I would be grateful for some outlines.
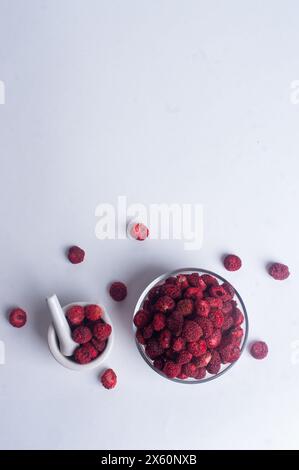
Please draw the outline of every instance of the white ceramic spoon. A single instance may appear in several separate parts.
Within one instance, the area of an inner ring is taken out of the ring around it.
[[[62,308],[56,295],[55,294],[46,299],[52,318],[54,328],[56,333],[59,340],[59,344],[61,353],[65,356],[71,356],[74,352],[78,345],[71,337],[71,330],[68,323]]]

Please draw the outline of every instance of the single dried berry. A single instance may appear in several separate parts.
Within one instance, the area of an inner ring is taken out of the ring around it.
[[[234,326],[239,326],[243,323],[244,319],[244,316],[240,310],[241,309],[235,308],[233,312],[232,311],[232,316],[234,324]]]
[[[227,301],[232,300],[235,294],[235,291],[231,284],[227,283],[229,282],[225,282],[222,284],[222,288],[226,291],[227,296],[226,294],[226,298],[222,300]]]
[[[196,367],[206,367],[209,363],[212,357],[212,355],[210,351],[208,351],[201,356],[197,358],[193,358],[193,362],[195,363]]]
[[[144,339],[148,339],[152,337],[154,330],[152,324],[150,324],[146,326],[142,329],[142,332]]]
[[[154,360],[153,364],[155,368],[161,371],[163,370],[164,365],[165,361],[161,358],[158,358]]]
[[[229,271],[236,271],[240,269],[242,265],[242,261],[241,260],[237,255],[229,254],[231,255],[227,255],[224,260],[224,267]]]
[[[153,329],[156,331],[160,331],[164,329],[166,325],[166,318],[164,314],[162,313],[156,313],[153,318],[153,323],[152,321]]]
[[[221,367],[221,359],[219,354],[217,351],[213,351],[211,357],[211,358],[207,366],[207,371],[211,374],[217,374],[219,371]]]
[[[131,228],[130,233],[131,237],[139,241],[144,241],[149,235],[149,230],[145,224],[141,223],[135,223]]]
[[[212,321],[215,328],[220,328],[223,326],[224,320],[224,316],[222,311],[220,310],[214,310],[210,313],[209,318]]]
[[[75,361],[80,364],[86,364],[92,361],[92,357],[91,352],[89,347],[86,347],[86,345],[84,345],[79,347],[75,350],[74,357]]]
[[[196,314],[202,317],[208,317],[209,315],[210,309],[210,305],[208,301],[198,299],[195,303],[195,310]]]
[[[185,363],[182,367],[182,370],[183,374],[189,377],[195,378],[197,373],[197,368],[195,364],[190,362],[186,364]]]
[[[170,331],[171,330],[165,329],[160,333],[159,338],[159,342],[163,349],[167,349],[170,347],[172,338],[172,335]]]
[[[217,279],[213,276],[208,274],[203,274],[201,277],[201,278],[206,285],[207,287],[216,286],[219,284]]]
[[[230,329],[233,326],[234,322],[233,317],[229,315],[224,317],[224,321],[222,327],[222,331],[226,331]]]
[[[179,299],[181,296],[181,290],[179,286],[170,283],[166,283],[162,286],[161,287],[161,294],[172,298],[173,299]]]
[[[103,386],[107,389],[111,389],[115,387],[117,383],[117,377],[113,369],[108,369],[101,375],[100,379]]]
[[[68,257],[69,261],[73,264],[78,264],[84,261],[85,254],[84,250],[77,246],[73,246],[69,248],[68,253]]]
[[[234,343],[239,342],[237,341],[243,338],[244,333],[243,329],[239,326],[230,330],[228,336],[230,339],[232,343]]]
[[[252,344],[250,350],[252,356],[256,359],[264,359],[268,354],[268,347],[266,343],[262,341],[257,341]]]
[[[206,369],[205,367],[201,367],[199,368],[198,368],[194,377],[195,379],[199,380],[203,379],[206,375]]]
[[[228,295],[225,289],[221,286],[212,286],[211,288],[210,286],[209,292],[210,296],[215,298],[217,299],[221,299],[223,302],[224,298],[225,300],[229,300],[229,298],[227,298],[227,294]]]
[[[149,339],[149,340],[146,345],[145,350],[146,355],[151,359],[155,359],[163,354],[163,349],[159,342],[155,339]]]
[[[126,298],[127,294],[127,288],[125,284],[121,282],[115,282],[110,286],[110,290],[109,290],[111,298],[114,300],[118,302],[122,301]]]
[[[148,299],[152,305],[153,304],[158,300],[158,299],[160,295],[160,286],[154,286],[148,293]]]
[[[192,342],[199,340],[203,333],[202,329],[197,322],[190,320],[186,320],[184,323],[182,333],[182,337],[187,340],[185,341]]]
[[[196,321],[201,328],[203,333],[203,336],[205,339],[211,336],[213,332],[214,329],[213,324],[210,319],[202,317],[197,317],[197,318],[193,320]]]
[[[84,309],[82,306],[74,305],[68,309],[66,313],[66,316],[70,324],[70,325],[75,326],[81,325],[85,317]]]
[[[229,301],[224,303],[222,309],[221,309],[223,314],[226,316],[232,312],[236,305],[236,302],[234,301]]]
[[[173,342],[172,343],[172,349],[177,352],[179,352],[185,348],[186,340],[181,337],[177,337],[179,338],[174,338]]]
[[[190,342],[187,344],[187,348],[190,353],[195,357],[198,357],[206,353],[207,349],[207,344],[205,340],[200,339],[199,341],[195,342]]]
[[[206,301],[209,303],[210,307],[210,309],[222,309],[223,305],[223,300],[221,298],[213,297],[206,297],[205,300]]]
[[[219,329],[217,329],[213,331],[213,332],[206,340],[207,346],[209,349],[213,349],[217,348],[220,344],[222,336],[221,334],[221,330]]]
[[[101,322],[100,322],[96,324],[95,325],[93,329],[93,334],[98,340],[103,341],[107,339],[110,335],[112,331],[112,329],[111,325]]]
[[[170,331],[176,336],[180,336],[182,329],[184,320],[182,315],[180,312],[176,311],[175,311],[171,313],[167,319],[167,325]]]
[[[181,373],[181,365],[176,363],[172,361],[167,361],[164,366],[163,371],[166,376],[170,378],[174,378]]]
[[[89,349],[91,359],[93,360],[94,359],[98,356],[98,351],[95,347],[92,342],[89,342],[84,345],[84,346]]]
[[[150,314],[144,310],[142,309],[135,314],[134,319],[134,323],[137,328],[141,328],[147,325],[150,321]]]
[[[178,302],[176,306],[176,311],[180,313],[184,316],[186,316],[190,315],[193,311],[193,307],[194,305],[192,300],[190,299],[183,299]]]
[[[203,291],[198,287],[190,287],[186,289],[184,293],[184,298],[187,299],[194,299],[192,300],[202,299],[203,297]]]
[[[190,286],[193,287],[199,287],[202,291],[206,289],[207,286],[203,279],[199,275],[198,273],[193,273],[189,275],[187,275],[187,279]]]
[[[9,315],[9,321],[11,325],[17,328],[19,328],[23,327],[26,323],[27,319],[27,315],[25,311],[20,308],[16,308],[12,310]]]
[[[178,284],[181,288],[183,290],[189,287],[189,285],[188,280],[186,275],[181,274],[177,276],[177,280]]]
[[[97,321],[101,319],[103,315],[103,311],[101,307],[97,305],[88,305],[84,308],[85,316],[89,321]]]
[[[288,266],[285,265],[280,263],[275,263],[270,266],[268,271],[270,275],[271,276],[276,280],[284,280],[288,278],[290,274]]]
[[[83,344],[88,342],[91,340],[92,336],[91,330],[88,327],[84,326],[79,326],[75,328],[72,333],[72,338],[75,342],[79,344]]]
[[[192,358],[192,354],[188,351],[185,350],[181,351],[178,354],[176,362],[181,365],[186,364],[190,362]]]
[[[173,310],[175,306],[175,301],[170,297],[165,295],[165,296],[160,297],[156,302],[154,306],[155,310],[161,312],[167,312]]]
[[[98,352],[98,353],[102,353],[105,349],[107,344],[106,341],[101,341],[96,338],[93,337],[91,341],[92,344]]]
[[[165,280],[165,284],[177,285],[178,284],[177,282],[177,278],[173,276],[170,277]]]

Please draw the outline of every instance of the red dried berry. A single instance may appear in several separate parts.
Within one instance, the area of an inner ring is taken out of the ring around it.
[[[221,334],[221,330],[219,329],[215,329],[217,330],[214,330],[211,336],[210,336],[206,339],[207,347],[210,349],[214,349],[218,347],[220,345],[222,336]]]
[[[172,343],[172,349],[177,352],[179,352],[185,348],[186,341],[183,338],[179,337],[177,338],[175,338]]]
[[[12,310],[9,315],[9,320],[10,324],[14,327],[19,328],[23,327],[26,323],[27,319],[27,315],[25,311],[20,308],[16,308]]]
[[[197,317],[197,318],[193,320],[196,321],[201,328],[203,333],[203,337],[206,338],[210,337],[212,334],[214,329],[213,324],[208,318],[201,317]]]
[[[91,359],[93,360],[94,359],[98,356],[98,351],[95,347],[92,342],[89,342],[84,345],[84,346],[89,349]]]
[[[197,373],[197,368],[194,363],[188,362],[190,363],[185,364],[182,366],[182,370],[183,374],[189,377],[195,378]]]
[[[194,305],[192,300],[190,299],[183,299],[178,302],[176,307],[176,311],[180,313],[184,316],[186,316],[190,315],[193,311],[193,307]]]
[[[155,359],[163,354],[163,349],[159,342],[155,339],[149,339],[145,348],[145,352],[147,356],[151,359]]]
[[[186,275],[180,274],[177,276],[177,280],[178,284],[181,288],[183,290],[189,287],[189,285],[188,280]]]
[[[149,313],[142,309],[137,312],[134,317],[134,323],[137,328],[141,328],[147,325],[150,321],[150,317]]]
[[[158,300],[158,299],[160,295],[160,286],[154,286],[148,293],[148,299],[152,305],[153,304]]]
[[[106,340],[110,335],[112,331],[112,329],[111,325],[101,322],[98,323],[94,325],[93,332],[94,336],[99,340],[102,341]]]
[[[198,273],[193,273],[189,275],[187,275],[187,279],[190,286],[193,287],[199,287],[202,291],[206,289],[206,284],[202,278],[203,277],[200,277]]]
[[[186,289],[184,293],[184,298],[187,299],[194,299],[192,300],[202,299],[203,297],[203,291],[198,287],[190,287]]]
[[[223,302],[221,298],[211,297],[206,297],[205,300],[206,301],[209,303],[210,307],[210,309],[222,309],[223,305]]]
[[[219,284],[217,279],[213,276],[208,274],[203,274],[201,277],[201,278],[206,285],[207,287],[216,286]]]
[[[202,329],[197,322],[190,320],[186,320],[184,323],[182,333],[182,337],[187,340],[185,341],[192,342],[199,340],[203,333]]]
[[[101,375],[100,379],[103,386],[107,389],[112,389],[116,386],[117,382],[117,376],[113,369],[108,369]]]
[[[170,330],[166,329],[165,329],[160,333],[159,338],[159,342],[163,349],[167,349],[170,347],[171,343],[172,336]]]
[[[164,360],[161,358],[157,358],[159,359],[155,359],[153,363],[154,367],[159,370],[162,371],[164,366]]]
[[[224,316],[222,311],[220,310],[215,310],[210,313],[209,318],[212,322],[215,328],[220,328],[223,326],[224,320]]]
[[[211,288],[210,286],[209,292],[210,296],[214,298],[224,300],[224,299],[228,301],[227,296],[228,295],[225,289],[221,286],[212,286]]]
[[[231,313],[235,307],[235,302],[233,301],[229,301],[224,303],[222,308],[222,312],[225,316]]]
[[[167,312],[173,310],[175,306],[175,301],[170,297],[165,295],[165,296],[160,297],[156,302],[154,306],[155,310],[161,312]]]
[[[107,344],[106,341],[101,341],[96,338],[92,338],[91,342],[92,344],[98,352],[98,353],[102,353],[105,349]]]
[[[230,338],[231,342],[235,343],[239,341],[243,337],[244,333],[243,329],[240,327],[235,327],[229,331],[228,337]]]
[[[233,317],[229,315],[224,317],[224,321],[222,327],[222,331],[226,331],[230,329],[233,326],[234,322]]]
[[[198,299],[195,303],[195,310],[196,314],[202,317],[207,317],[209,316],[210,308],[210,304],[206,300],[202,300]]]
[[[179,286],[168,283],[167,283],[162,286],[161,287],[161,294],[165,296],[165,295],[172,298],[173,299],[179,299],[181,296],[181,290]]]
[[[85,255],[85,251],[79,247],[77,246],[73,246],[69,248],[68,253],[68,257],[69,261],[73,264],[78,264],[82,262],[83,262]]]
[[[142,332],[143,331],[137,330],[136,333],[136,339],[138,343],[144,345],[146,344],[146,340],[143,335]]]
[[[130,233],[131,237],[139,241],[144,241],[149,235],[149,230],[145,224],[141,223],[134,223],[130,231]]]
[[[233,345],[230,353],[229,360],[230,363],[234,362],[238,360],[241,354],[241,350],[240,349],[237,345]]]
[[[199,380],[203,379],[206,375],[206,369],[205,367],[201,367],[197,369],[196,373],[194,378],[198,380]]]
[[[110,286],[110,290],[109,290],[111,298],[114,300],[118,302],[122,301],[126,298],[127,294],[127,288],[125,284],[121,282],[115,282]]]
[[[227,301],[232,300],[235,294],[235,291],[231,284],[227,283],[229,282],[224,282],[221,287],[226,291],[226,295],[227,294],[225,299],[223,299],[223,301]]]
[[[177,363],[182,365],[190,362],[192,358],[192,354],[188,351],[184,350],[179,352],[176,361]]]
[[[170,331],[176,336],[180,336],[182,329],[184,320],[182,315],[180,312],[176,311],[175,311],[171,313],[167,319],[167,325]]]
[[[152,337],[154,330],[152,324],[151,324],[149,325],[148,325],[142,329],[142,332],[144,339],[148,339]]]
[[[219,354],[217,351],[213,351],[212,354],[211,359],[208,364],[207,367],[207,371],[211,374],[217,374],[219,371],[221,367],[221,359]]]
[[[74,305],[67,310],[66,315],[67,318],[70,324],[70,325],[75,326],[81,325],[85,317],[84,309],[82,306]]]
[[[199,357],[197,357],[193,358],[193,362],[195,363],[196,367],[206,367],[209,363],[211,359],[212,355],[210,351],[208,351]]]
[[[236,271],[240,269],[242,265],[242,261],[241,260],[237,255],[229,254],[231,255],[227,255],[224,260],[224,267],[229,271]]]
[[[77,363],[82,364],[86,364],[92,361],[92,358],[90,348],[85,345],[84,345],[77,348],[74,353],[74,359]]]
[[[97,321],[101,319],[103,315],[103,311],[101,307],[98,305],[87,305],[84,310],[85,314],[85,317],[90,321]]]
[[[165,280],[165,284],[177,285],[177,281],[176,277],[172,276],[170,277]]]
[[[264,359],[268,354],[268,347],[266,343],[262,341],[257,341],[252,344],[250,350],[252,356],[256,359]]]
[[[233,323],[234,321],[234,326],[239,326],[243,323],[244,319],[244,316],[240,310],[241,309],[236,308],[235,309],[232,313]]]
[[[164,351],[164,353],[165,358],[167,358],[167,359],[175,361],[176,357],[177,357],[177,353],[171,348],[170,348]]]
[[[190,342],[187,344],[187,348],[190,353],[195,357],[198,357],[206,353],[207,349],[207,345],[206,341],[201,339],[202,340],[200,340],[196,342]]]
[[[179,375],[181,371],[181,367],[180,364],[178,364],[172,361],[167,361],[164,366],[163,371],[165,375],[169,378],[174,378],[178,375]]]
[[[88,342],[91,340],[92,336],[91,330],[88,327],[84,326],[77,326],[72,333],[72,338],[75,342],[79,344],[83,344]]]
[[[153,323],[152,321],[153,329],[156,331],[160,331],[164,329],[166,325],[166,318],[164,314],[162,313],[156,313],[153,318]]]
[[[288,278],[290,274],[288,266],[281,263],[274,263],[269,267],[268,271],[270,275],[271,276],[276,280],[284,280]]]

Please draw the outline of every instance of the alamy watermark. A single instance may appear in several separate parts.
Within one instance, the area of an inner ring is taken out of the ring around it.
[[[0,82],[0,105],[3,104],[5,104],[5,85],[3,81],[1,79]]]
[[[97,206],[95,212],[95,216],[99,219],[96,225],[95,230],[96,237],[100,240],[123,240],[127,238],[127,226],[130,221],[135,220],[143,223],[149,227],[151,239],[170,240],[183,240],[185,250],[198,250],[202,247],[203,239],[203,208],[202,204],[182,204],[174,203],[168,204],[164,203],[156,204],[157,203],[146,204],[138,203],[128,204],[126,196],[119,196],[115,205],[108,203],[102,203]]]
[[[0,340],[0,365],[4,365],[5,363],[5,346],[4,342]]]
[[[299,80],[293,80],[290,84],[290,100],[291,104],[298,105],[299,103]]]

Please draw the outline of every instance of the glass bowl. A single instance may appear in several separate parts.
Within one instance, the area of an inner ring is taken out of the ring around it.
[[[228,281],[220,275],[208,270],[196,268],[184,268],[169,272],[161,275],[154,280],[147,286],[138,299],[134,312],[133,319],[137,312],[141,309],[144,302],[145,301],[150,290],[154,287],[164,283],[167,278],[181,274],[185,274],[198,273],[199,275],[206,274],[212,275],[219,281],[229,283],[234,288],[235,292],[234,300],[236,300],[239,308],[244,316],[244,321],[241,325],[244,331],[244,333],[240,347],[240,351],[241,351],[239,359],[233,363],[221,364],[221,370],[215,375],[207,373],[205,378],[201,379],[187,378],[189,379],[171,378],[167,377],[163,372],[155,368],[151,359],[146,356],[144,346],[137,342],[135,335],[135,338],[137,347],[143,359],[153,370],[164,378],[178,383],[189,384],[195,384],[207,382],[219,378],[236,364],[240,358],[245,348],[247,340],[249,325],[247,312],[243,301],[240,295],[234,287],[232,283]],[[134,336],[136,333],[137,329],[133,322],[133,326]]]

